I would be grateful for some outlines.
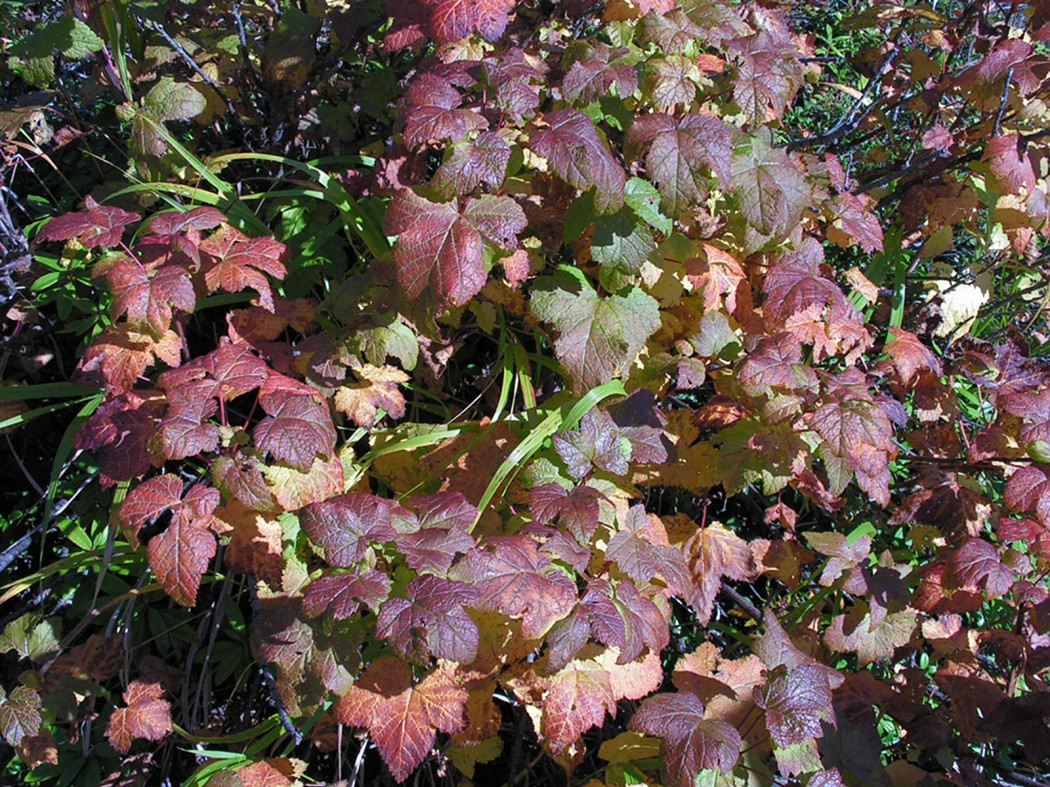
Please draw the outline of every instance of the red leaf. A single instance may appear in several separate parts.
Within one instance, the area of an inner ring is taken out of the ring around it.
[[[41,723],[42,699],[36,690],[24,685],[18,685],[7,696],[0,687],[0,735],[10,746],[17,746],[24,741],[39,733]]]
[[[128,392],[103,403],[78,431],[75,444],[78,449],[89,449],[98,452],[100,482],[104,488],[122,481],[140,477],[163,461],[148,450],[147,446],[154,433],[163,411],[163,397],[155,394],[148,397]]]
[[[470,133],[487,127],[487,121],[477,111],[459,107],[463,97],[450,82],[433,73],[423,73],[414,80],[405,95],[404,129],[403,134],[405,144],[411,149],[426,144],[446,141],[456,143],[465,139]]]
[[[282,461],[301,471],[308,471],[317,457],[327,457],[333,453],[336,435],[328,407],[312,390],[276,373],[270,377],[260,390],[259,401],[267,415],[255,426],[253,434],[256,445],[262,450],[270,452],[277,460]]]
[[[807,237],[796,251],[783,254],[767,275],[763,288],[765,298],[764,307],[771,329],[785,330],[793,334],[804,344],[814,344],[814,361],[844,353],[848,360],[856,358],[871,345],[872,340],[861,317],[836,284],[822,276],[821,268],[824,258],[823,249],[815,239]]]
[[[765,721],[776,746],[784,747],[803,742],[809,738],[819,738],[823,736],[822,721],[833,722],[834,718],[831,693],[826,676],[821,668],[814,666],[803,665],[788,669],[784,665],[771,670],[765,686],[754,689],[754,698],[757,705],[766,710]]]
[[[116,317],[126,313],[128,321],[134,324],[144,324],[161,334],[170,327],[173,316],[173,307],[188,313],[193,311],[196,304],[196,298],[189,275],[185,269],[176,265],[164,265],[151,273],[137,259],[123,258],[108,268],[105,274],[115,298],[113,308]]]
[[[391,522],[394,503],[372,495],[360,493],[350,493],[307,506],[300,514],[301,525],[312,541],[325,549],[325,559],[332,566],[342,568],[352,568],[363,559],[372,543],[392,540],[398,535]]]
[[[390,594],[390,579],[383,573],[375,570],[371,570],[364,574],[339,574],[322,577],[314,581],[307,587],[303,600],[303,610],[310,617],[315,617],[330,611],[334,620],[344,620],[357,613],[361,605],[365,604],[374,611]]]
[[[580,480],[591,472],[592,467],[620,476],[626,475],[629,469],[628,461],[631,456],[631,442],[621,432],[606,411],[591,410],[581,420],[578,429],[559,432],[553,436],[552,441],[556,451],[565,463],[569,474]]]
[[[453,567],[450,576],[455,579],[474,584],[479,592],[478,608],[497,611],[513,617],[522,616],[522,631],[526,637],[536,637],[547,631],[554,622],[567,615],[576,601],[577,595],[575,582],[540,551],[537,542],[527,536],[492,537],[480,548],[472,551]]]
[[[615,717],[617,698],[612,688],[608,672],[593,660],[572,662],[545,682],[546,691],[543,700],[543,712],[542,731],[552,751],[557,754],[578,743],[582,734],[590,728],[602,725],[606,714]]]
[[[530,507],[534,520],[541,524],[547,524],[558,518],[563,527],[574,536],[579,543],[588,545],[599,524],[599,501],[606,499],[604,495],[591,486],[581,485],[567,491],[558,484],[551,483],[534,487],[530,492]]]
[[[895,372],[902,385],[909,387],[923,372],[928,371],[939,377],[942,371],[941,360],[912,333],[890,326],[890,339],[884,348],[888,359],[887,363]]]
[[[807,422],[825,441],[818,451],[827,468],[832,490],[836,494],[840,494],[848,482],[851,471],[855,473],[858,485],[873,499],[885,506],[890,502],[888,460],[897,454],[893,441],[893,426],[883,409],[872,400],[844,398],[824,405],[806,417]]]
[[[265,274],[282,280],[287,272],[282,260],[287,250],[285,246],[271,237],[249,238],[234,227],[225,226],[201,243],[200,249],[208,265],[205,275],[205,281],[209,294],[221,289],[227,292],[240,292],[247,288],[255,289],[259,294],[259,304],[269,311],[274,311],[274,302],[270,284]]]
[[[476,32],[489,41],[495,41],[501,37],[507,26],[510,14],[514,6],[514,0],[421,0],[430,11],[429,28],[436,44],[441,45],[460,40]]]
[[[884,237],[882,228],[877,217],[871,208],[875,201],[866,195],[859,195],[844,191],[831,199],[825,207],[834,223],[828,227],[828,238],[846,249],[854,242],[869,254],[883,250]]]
[[[527,222],[521,208],[510,198],[487,195],[467,202],[462,210],[454,203],[433,203],[408,190],[396,194],[387,213],[385,226],[389,233],[399,235],[394,251],[398,282],[405,295],[412,299],[418,298],[429,284],[441,306],[456,306],[468,303],[480,290],[488,277],[483,258],[485,240],[510,248],[517,246],[517,234],[525,228]]]
[[[464,663],[472,662],[477,654],[479,635],[478,626],[465,611],[463,606],[475,606],[479,597],[478,589],[468,584],[447,580],[431,575],[422,575],[409,582],[406,591],[407,598],[391,598],[382,605],[376,624],[376,635],[387,639],[402,656],[415,660],[428,661],[431,655],[437,658]]]
[[[1004,499],[1013,510],[1019,513],[1033,512],[1045,524],[1050,524],[1050,478],[1043,466],[1031,465],[1019,468],[1010,478],[1004,491]]]
[[[606,557],[617,564],[621,571],[637,583],[650,583],[655,579],[660,578],[678,595],[687,596],[692,586],[689,570],[682,552],[669,544],[666,531],[659,519],[646,513],[642,505],[635,505],[628,513],[622,526],[609,542],[606,552]]]
[[[450,196],[460,196],[469,194],[478,186],[483,183],[495,189],[501,185],[505,176],[511,153],[511,148],[505,140],[494,132],[483,131],[471,142],[458,145],[454,148],[450,157],[440,166],[431,183]]]
[[[396,782],[404,781],[425,758],[435,743],[436,731],[454,733],[464,729],[467,723],[465,709],[469,693],[457,684],[449,672],[439,666],[417,684],[413,680],[411,667],[401,660],[391,657],[383,657],[369,666],[356,683],[339,701],[336,708],[336,715],[340,722],[351,726],[367,728]]]
[[[216,208],[203,206],[184,212],[173,211],[156,215],[151,218],[148,225],[149,239],[165,242],[170,242],[178,236],[187,232],[211,229],[217,227],[226,220],[226,216]]]
[[[772,146],[766,136],[755,136],[747,148],[740,150],[733,163],[732,184],[738,198],[741,212],[749,225],[763,235],[778,237],[786,234],[799,225],[802,213],[808,206],[811,199],[811,188],[798,165],[779,147]]]
[[[99,373],[108,390],[112,393],[120,393],[131,390],[142,375],[157,359],[172,367],[178,366],[181,358],[182,341],[174,330],[166,330],[158,338],[149,333],[141,332],[126,322],[106,327],[86,350],[77,368],[78,374],[90,379]]]
[[[548,160],[554,172],[573,187],[582,191],[595,188],[595,205],[602,213],[622,207],[627,175],[600,137],[591,119],[576,109],[562,109],[545,116],[544,121],[548,128],[542,128],[534,133],[529,142],[531,149]]]
[[[150,538],[147,549],[150,566],[167,593],[178,603],[188,607],[194,607],[201,579],[216,551],[217,545],[215,536],[208,528],[212,514],[221,499],[216,489],[199,485],[192,488],[181,502],[172,504],[164,496],[176,491],[168,480],[165,489],[151,487],[150,492],[156,491],[157,495],[151,502],[173,512],[172,521],[163,532]],[[173,479],[181,487],[178,478],[170,475],[150,480]],[[146,482],[135,489],[127,498],[125,505],[134,493],[151,482]],[[125,517],[123,505],[121,511]],[[133,513],[140,509],[133,508]]]
[[[688,557],[694,585],[688,597],[701,624],[706,625],[710,620],[715,599],[721,588],[721,580],[723,576],[740,581],[750,581],[757,577],[758,571],[747,543],[732,531],[718,523],[712,523],[697,531],[683,546],[683,550]]]
[[[580,603],[582,611],[589,615],[592,630],[599,641],[619,649],[617,664],[621,665],[636,660],[648,646],[651,653],[659,654],[669,642],[669,632],[667,622],[655,603],[640,594],[636,586],[628,580],[619,581],[614,588],[607,580],[600,579],[591,581],[586,592]]]
[[[815,370],[809,365],[802,362],[802,347],[797,337],[790,332],[781,332],[773,336],[763,337],[757,347],[748,355],[739,368],[738,377],[751,394],[771,393],[770,389],[779,388],[791,391],[815,389],[818,382]]]
[[[90,197],[85,201],[88,211],[69,213],[53,218],[40,233],[38,237],[43,240],[64,241],[76,237],[85,248],[110,247],[117,246],[121,241],[125,227],[140,220],[142,216],[114,207],[100,206]]]
[[[217,450],[220,438],[218,426],[205,421],[214,415],[218,407],[214,394],[217,386],[211,381],[196,381],[167,391],[169,406],[168,412],[160,424],[156,436],[151,442],[151,448],[166,459],[182,459],[193,455]]]
[[[664,739],[664,763],[669,787],[693,787],[700,770],[719,770],[726,774],[731,773],[739,758],[742,742],[740,735],[734,727],[724,721],[704,718],[704,704],[693,693],[681,692],[674,694],[658,694],[645,700],[630,721],[630,728]]]
[[[648,174],[660,190],[665,211],[673,217],[683,216],[690,208],[704,200],[709,192],[712,174],[723,184],[728,184],[731,174],[731,145],[729,128],[720,120],[712,116],[693,114],[676,117],[664,114],[654,114],[640,117],[633,122],[625,139],[625,150],[630,159],[644,157]]]
[[[130,749],[134,739],[144,739],[158,742],[173,730],[170,702],[162,699],[163,689],[159,683],[146,683],[139,681],[132,681],[123,695],[127,706],[114,711],[107,725],[106,735],[113,747],[120,753],[126,755]]]
[[[803,82],[803,69],[798,59],[799,52],[787,37],[761,29],[756,35],[734,41],[731,47],[741,57],[737,76],[734,82],[734,98],[743,111],[752,127],[759,126],[782,116]]]
[[[573,103],[590,104],[609,94],[615,86],[617,96],[623,98],[631,96],[638,87],[638,77],[636,68],[629,62],[630,50],[622,47],[614,48],[599,42],[595,42],[580,53],[580,59],[574,61],[566,73],[562,83],[562,95],[565,100]]]
[[[981,538],[969,538],[965,543],[952,553],[949,559],[949,578],[952,585],[957,588],[978,587],[983,586],[989,598],[996,598],[1009,592],[1014,583],[1014,572],[1005,564],[994,546]]]

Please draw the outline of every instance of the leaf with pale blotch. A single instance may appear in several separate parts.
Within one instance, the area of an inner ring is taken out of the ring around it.
[[[786,235],[799,224],[803,211],[810,205],[811,189],[799,167],[782,148],[772,146],[766,136],[757,136],[736,147],[732,168],[732,186],[739,202],[740,210],[748,224],[763,235],[778,237]]]
[[[344,488],[344,471],[339,455],[334,455],[326,459],[317,458],[305,473],[289,465],[277,464],[266,466],[264,472],[267,485],[277,505],[286,511],[295,511],[303,507],[332,497],[341,493]]]
[[[888,505],[890,500],[888,461],[897,452],[893,442],[894,428],[883,409],[873,401],[858,398],[829,402],[806,416],[807,424],[824,440],[817,453],[825,462],[833,493],[838,494],[842,492],[849,480],[851,472],[855,474],[859,486],[881,505]]]
[[[334,620],[343,620],[351,617],[358,612],[363,604],[375,611],[383,601],[388,598],[391,585],[389,576],[373,569],[365,573],[330,574],[313,581],[306,589],[303,600],[303,610],[310,617],[316,617],[329,612]]]
[[[221,536],[226,536],[230,539],[223,553],[223,560],[232,571],[243,574],[252,575],[265,582],[274,590],[281,587],[284,564],[282,553],[283,528],[277,514],[256,511],[236,500],[230,500],[215,510],[212,529]]]
[[[623,168],[610,152],[591,119],[576,109],[562,109],[545,116],[543,127],[533,133],[529,140],[529,146],[538,155],[547,159],[553,171],[571,186],[582,191],[595,189],[595,206],[601,212],[618,209],[622,204],[626,178]]]
[[[588,615],[596,640],[619,649],[618,666],[636,660],[647,647],[651,653],[660,653],[670,640],[667,622],[655,603],[641,594],[633,583],[623,579],[614,586],[605,579],[591,580],[580,603],[582,612]]]
[[[787,36],[761,29],[757,34],[744,38],[736,39],[730,47],[740,58],[734,85],[734,99],[741,108],[750,126],[755,127],[782,116],[802,84],[804,74],[803,67],[799,61],[797,47]]]
[[[404,781],[429,753],[434,744],[437,731],[455,733],[463,729],[467,722],[465,711],[468,692],[457,683],[447,666],[439,665],[418,683],[414,682],[411,666],[400,660],[389,656],[381,658],[369,666],[348,692],[341,697],[336,707],[336,718],[343,724],[367,729],[396,781]]]
[[[556,754],[563,752],[578,742],[585,731],[603,724],[606,714],[615,718],[617,700],[609,681],[609,674],[602,666],[591,660],[578,660],[572,662],[545,681],[546,692],[543,701],[542,733],[551,750]]]
[[[702,79],[703,75],[692,59],[673,54],[663,57],[652,58],[647,64],[643,85],[644,90],[657,112],[664,113],[678,106],[688,107],[696,97],[697,85]]]
[[[163,689],[159,683],[146,683],[139,681],[132,681],[123,695],[126,706],[115,710],[111,716],[106,729],[106,735],[113,747],[120,753],[126,755],[135,739],[158,741],[167,736],[173,729],[170,702],[162,699]]]
[[[722,577],[740,581],[753,581],[758,574],[749,545],[734,532],[720,523],[710,523],[694,534],[683,546],[683,552],[687,555],[693,580],[693,586],[688,597],[701,624],[705,625],[710,621],[715,599],[721,589]]]
[[[569,613],[577,599],[576,583],[546,555],[541,552],[536,541],[526,536],[492,537],[480,547],[470,552],[451,569],[450,578],[475,585],[480,595],[477,606],[483,610],[499,611],[509,616],[522,618],[522,630],[526,637],[535,637],[543,634],[557,621]]]
[[[121,110],[128,108],[132,114],[132,125],[130,143],[133,154],[162,157],[169,152],[168,141],[155,125],[175,120],[188,120],[202,114],[207,108],[207,99],[194,85],[187,82],[177,82],[169,76],[164,76],[151,88],[142,101],[141,108],[132,109],[126,105]]]
[[[407,298],[416,299],[430,286],[439,305],[458,306],[467,303],[482,289],[488,276],[484,263],[484,249],[486,241],[510,248],[517,247],[517,236],[527,224],[523,210],[509,197],[487,195],[468,201],[462,209],[455,203],[434,203],[407,189],[396,194],[387,212],[385,226],[388,233],[399,236],[393,250],[398,283]]]
[[[375,367],[370,364],[365,364],[352,368],[359,382],[342,385],[336,392],[334,400],[337,409],[344,413],[359,427],[370,428],[375,424],[380,409],[393,418],[400,419],[405,413],[405,399],[398,386],[409,381],[410,377],[404,372],[392,366]]]
[[[727,184],[730,177],[731,148],[729,128],[719,119],[709,115],[689,114],[676,118],[662,113],[638,117],[628,130],[625,140],[625,154],[632,159],[644,159],[649,179],[656,183],[663,198],[663,209],[673,217],[683,216],[689,208],[705,199],[711,188],[713,175],[723,184]]]
[[[694,693],[681,692],[674,694],[658,694],[644,701],[631,720],[630,729],[663,738],[664,765],[669,787],[693,787],[700,770],[718,770],[724,773],[730,773],[739,759],[742,742],[738,731],[725,721],[704,718],[704,705]]]
[[[591,410],[584,416],[577,429],[558,432],[552,438],[553,447],[564,462],[570,475],[577,479],[585,477],[594,468],[616,475],[627,475],[632,449],[630,441],[625,437],[606,411]]]
[[[832,695],[823,671],[814,666],[801,665],[793,668],[781,666],[770,671],[765,685],[754,690],[754,698],[757,705],[766,711],[765,717],[766,725],[775,744],[782,747],[802,742],[809,738],[819,738],[823,735],[822,721],[833,722]]]
[[[660,578],[675,594],[687,596],[692,586],[689,569],[682,551],[669,545],[666,529],[656,516],[645,513],[643,505],[636,505],[630,509],[618,531],[609,542],[606,552],[607,559],[614,562],[621,571],[637,583],[648,583]]]
[[[14,651],[21,657],[36,662],[40,662],[53,655],[57,655],[62,627],[61,617],[42,619],[40,615],[30,612],[19,617],[7,624],[0,635],[0,653]]]
[[[243,453],[217,457],[211,466],[211,481],[225,495],[252,509],[260,511],[271,511],[275,506],[274,497],[266,483],[263,464],[257,457]]]
[[[864,610],[866,606],[859,602],[849,614],[835,616],[824,635],[825,641],[835,651],[856,653],[860,664],[865,665],[881,659],[892,659],[896,649],[908,643],[915,631],[917,618],[916,611],[909,609],[887,613],[876,625],[872,625],[872,615]]]
[[[536,281],[529,308],[537,318],[552,325],[559,333],[554,342],[555,354],[571,377],[574,389],[581,393],[626,373],[661,322],[657,301],[638,288],[631,288],[620,294],[603,297],[598,295],[580,271],[563,267],[557,275]]]
[[[405,591],[407,598],[390,598],[383,604],[376,622],[376,635],[387,639],[397,652],[409,659],[428,662],[431,656],[461,663],[471,663],[477,654],[479,642],[478,626],[463,608],[477,604],[479,596],[478,590],[470,584],[452,581],[431,575],[422,575],[410,581]]]
[[[271,286],[267,276],[280,280],[285,277],[287,270],[283,263],[287,250],[286,246],[271,237],[249,238],[235,228],[227,225],[201,243],[200,250],[205,267],[205,281],[209,294],[221,289],[232,294],[249,288],[258,291],[259,305],[271,312],[275,309]]]
[[[16,746],[26,739],[37,734],[41,726],[43,705],[40,695],[31,687],[19,685],[6,695],[0,687],[0,734],[9,745]]]
[[[868,254],[883,251],[884,235],[878,218],[872,210],[875,201],[866,195],[844,192],[837,195],[826,204],[826,211],[830,214],[832,221],[827,230],[829,240],[845,248],[855,244]]]

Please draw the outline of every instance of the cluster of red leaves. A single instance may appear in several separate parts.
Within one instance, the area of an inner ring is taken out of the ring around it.
[[[1036,763],[1048,758],[1046,669],[1050,662],[1050,467],[1028,457],[1050,443],[1050,375],[1017,338],[992,348],[973,341],[946,366],[926,337],[894,327],[881,337],[826,263],[824,241],[875,253],[884,243],[871,199],[853,190],[836,156],[786,150],[771,134],[812,70],[808,47],[778,9],[756,4],[608,2],[620,44],[529,40],[508,0],[391,2],[390,50],[434,41],[439,55],[421,61],[401,100],[397,141],[379,162],[375,191],[393,191],[383,227],[397,242],[368,274],[340,334],[310,301],[282,298],[274,283],[288,274],[282,243],[246,236],[210,207],[156,216],[126,245],[125,232],[142,217],[98,204],[52,221],[39,237],[112,250],[95,268],[111,292],[113,323],[86,349],[78,373],[106,390],[108,398],[78,433],[77,446],[97,452],[103,484],[134,481],[117,518],[172,600],[193,607],[222,539],[227,571],[249,575],[258,587],[254,655],[272,669],[282,710],[299,719],[337,697],[331,719],[367,731],[396,780],[406,780],[447,734],[453,763],[471,776],[475,763],[500,756],[500,693],[529,706],[541,745],[570,770],[587,755],[585,733],[639,705],[602,757],[622,769],[644,770],[649,755],[631,758],[641,736],[658,738],[667,785],[692,785],[703,770],[737,784],[755,763],[817,785],[898,781],[920,770],[897,752],[888,768],[880,761],[873,703],[898,724],[925,769],[953,751],[957,781],[978,771],[971,744],[996,740]],[[632,395],[555,433],[549,449],[526,454],[517,422],[500,424],[369,468],[395,496],[376,495],[369,476],[346,472],[357,457],[336,431],[345,420],[374,431],[380,413],[405,415],[401,390],[421,354],[435,375],[437,345],[462,326],[468,304],[540,333],[552,348],[563,388],[579,394],[620,377]],[[731,657],[708,641],[676,661],[669,685],[663,667],[677,598],[707,627],[724,584],[760,582],[793,593],[810,587],[827,605],[765,611],[751,656]],[[1003,140],[999,125],[982,162],[1012,213],[1004,230],[1018,253],[1046,230],[1042,147]],[[716,488],[767,494],[768,538],[746,539],[725,524],[647,510],[645,489],[673,489],[701,496]],[[955,80],[977,106],[1016,79],[1021,99],[1035,94],[1043,69],[1037,50],[1001,42]],[[158,683],[135,680],[106,728],[116,750],[171,731],[171,708]],[[900,209],[907,228],[929,238],[972,219],[959,184],[947,176],[908,191]],[[189,359],[183,329],[202,299],[219,291],[256,293],[254,305],[233,312],[215,349]],[[831,521],[843,510],[910,531],[915,560],[876,548],[870,535],[802,527],[803,505]],[[41,729],[40,694],[24,685],[0,700],[0,732],[21,746]],[[976,435],[959,428],[958,384],[980,391],[992,413]],[[479,511],[493,470],[508,456],[531,463],[496,503]],[[994,599],[1010,601],[1012,629],[983,629],[966,616]],[[922,651],[935,666],[874,673],[863,668]],[[978,485],[978,466],[1007,478],[1001,501]],[[906,490],[891,467],[901,457],[915,470]],[[669,407],[676,392],[691,392],[701,407]],[[825,666],[834,655],[859,666],[846,674]],[[456,46],[474,33],[495,46]],[[848,280],[863,297],[867,278]]]

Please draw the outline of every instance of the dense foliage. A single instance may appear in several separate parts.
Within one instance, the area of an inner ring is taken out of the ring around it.
[[[1050,370],[1045,359],[1049,221],[1050,7],[1046,2],[716,2],[712,0],[221,0],[211,2],[8,2],[3,80],[3,283],[8,292],[0,415],[8,447],[3,517],[0,725],[11,776],[26,783],[247,785],[346,782],[734,785],[1036,784],[1050,765]]]

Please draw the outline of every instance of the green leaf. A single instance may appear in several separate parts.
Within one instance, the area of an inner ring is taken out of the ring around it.
[[[12,68],[29,83],[37,87],[48,87],[55,78],[54,52],[69,59],[78,60],[102,49],[103,41],[83,22],[72,16],[67,16],[56,22],[36,31],[10,49],[10,62]]]
[[[653,228],[666,235],[670,234],[673,229],[673,222],[660,211],[660,195],[655,186],[640,178],[632,177],[627,182],[625,189],[625,202],[639,217]]]
[[[653,298],[637,288],[628,288],[624,294],[600,297],[580,271],[562,266],[556,275],[537,282],[531,301],[531,311],[539,319],[552,325],[560,334],[554,343],[555,353],[573,381],[575,391],[582,392],[626,373],[660,323],[658,304]]]
[[[601,265],[623,271],[637,272],[651,252],[657,247],[648,228],[641,224],[633,210],[625,207],[614,213],[603,216],[596,223],[592,243],[592,258]]]

